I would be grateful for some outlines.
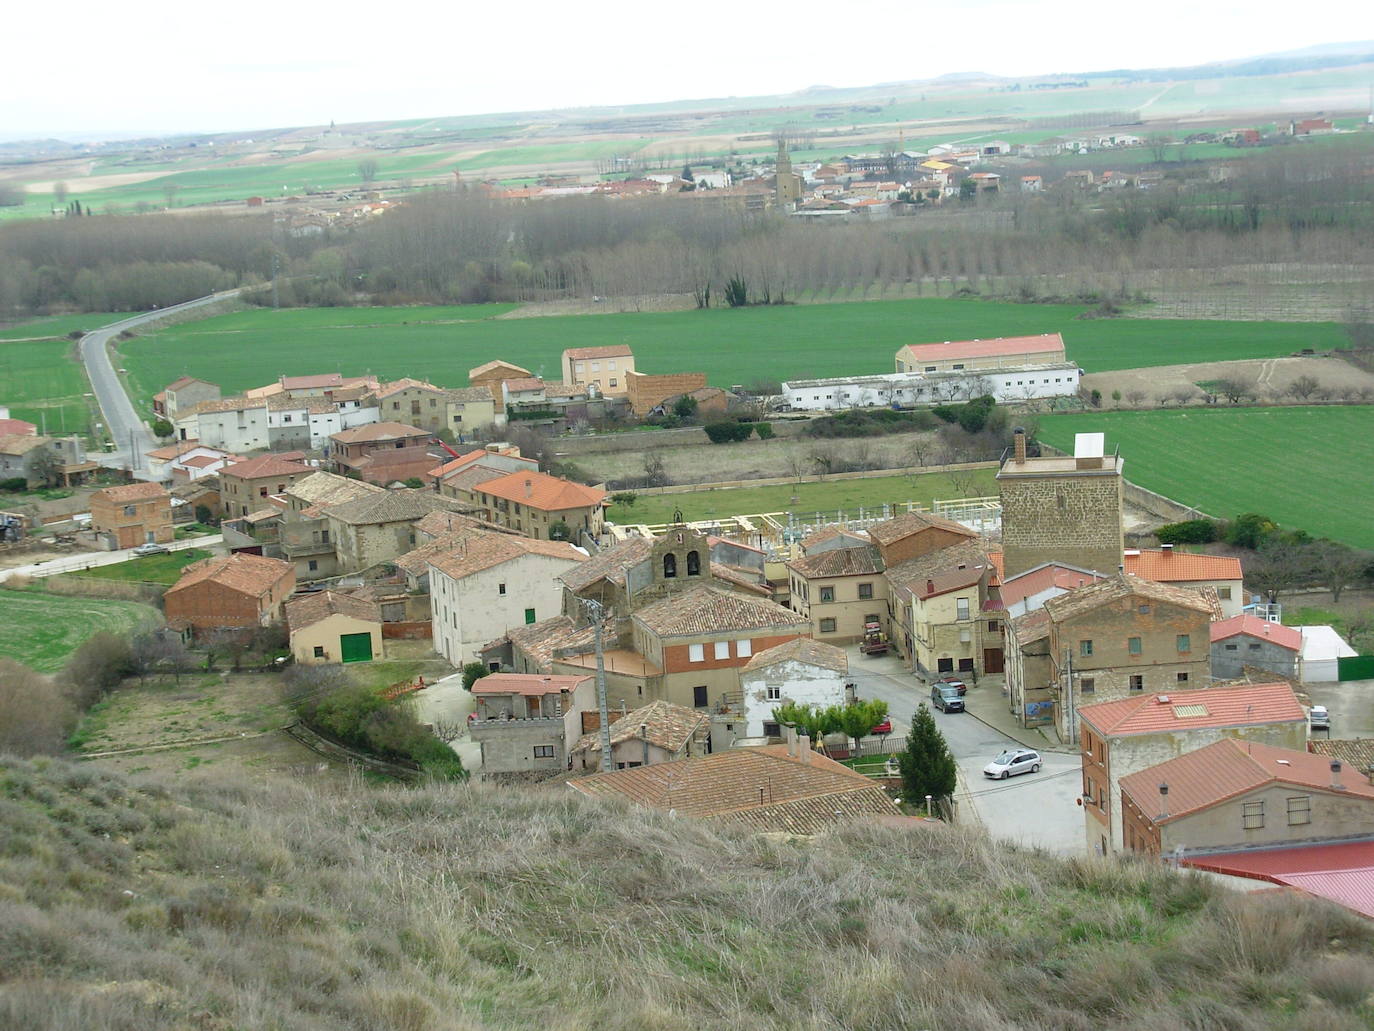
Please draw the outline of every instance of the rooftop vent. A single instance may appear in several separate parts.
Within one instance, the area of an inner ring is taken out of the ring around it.
[[[1171,698],[1167,695],[1160,695],[1157,699],[1157,704],[1169,704]]]

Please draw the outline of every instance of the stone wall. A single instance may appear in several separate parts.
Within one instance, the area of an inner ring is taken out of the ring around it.
[[[665,400],[706,386],[706,375],[701,372],[653,375],[631,371],[626,373],[625,380],[626,394],[634,414],[641,417],[649,413],[654,406]]]
[[[1045,562],[1057,561],[1109,574],[1116,572],[1122,560],[1122,480],[1119,474],[1091,475],[1067,473],[1062,476],[1005,477],[999,481],[1002,504],[1002,531],[1006,576],[1012,576]]]

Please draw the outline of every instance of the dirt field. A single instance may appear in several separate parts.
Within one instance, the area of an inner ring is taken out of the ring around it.
[[[1266,393],[1284,390],[1300,376],[1310,376],[1334,391],[1374,389],[1374,375],[1337,358],[1304,357],[1263,359],[1177,365],[1087,374],[1081,380],[1086,389],[1098,389],[1108,399],[1114,390],[1121,390],[1124,394],[1134,390],[1144,391],[1148,396],[1147,407],[1153,407],[1157,397],[1206,381],[1227,378],[1256,384]],[[1104,400],[1104,408],[1112,404],[1109,400]]]

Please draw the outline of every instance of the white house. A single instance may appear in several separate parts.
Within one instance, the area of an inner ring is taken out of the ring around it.
[[[155,481],[176,480],[180,482],[187,482],[219,472],[226,465],[242,458],[220,449],[203,445],[193,439],[174,443],[145,453],[147,459],[148,479]]]
[[[844,410],[854,408],[937,404],[990,394],[999,402],[1018,401],[1073,395],[1077,393],[1081,371],[1073,362],[994,369],[977,369],[954,373],[898,373],[790,381],[781,384],[784,402],[794,410]]]
[[[264,449],[270,447],[270,417],[266,400],[240,397],[202,402],[183,412],[177,412],[174,422],[177,440],[198,440],[202,445],[233,451],[248,451]]]
[[[776,736],[779,732],[773,713],[778,706],[789,703],[824,706],[843,705],[846,699],[845,686],[848,669],[846,652],[840,648],[807,638],[797,638],[754,655],[740,671],[744,716],[742,728],[736,732],[736,737]]]
[[[456,667],[475,659],[475,648],[504,635],[510,628],[533,623],[557,615],[561,609],[562,586],[557,577],[588,557],[585,552],[565,542],[532,539],[479,529],[456,533],[445,552],[428,555],[434,649]]]

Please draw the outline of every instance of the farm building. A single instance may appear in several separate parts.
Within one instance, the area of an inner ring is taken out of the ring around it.
[[[936,404],[991,394],[998,402],[1021,401],[1077,394],[1080,371],[1071,361],[1051,364],[927,373],[914,372],[789,381],[782,384],[783,402],[794,410],[844,410],[854,408]]]
[[[333,591],[327,590],[288,601],[285,605],[285,614],[290,634],[290,647],[296,662],[303,664],[367,661],[383,656],[382,621],[379,605],[372,601]]]

